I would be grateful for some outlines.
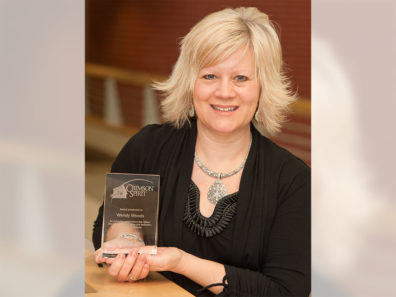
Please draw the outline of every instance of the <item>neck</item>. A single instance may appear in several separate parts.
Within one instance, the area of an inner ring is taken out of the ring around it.
[[[205,166],[212,170],[224,172],[232,170],[239,166],[248,155],[251,139],[250,125],[232,133],[231,135],[229,134],[214,133],[206,129],[202,125],[198,120],[197,123],[197,130],[198,130],[196,146],[195,150],[201,161]]]

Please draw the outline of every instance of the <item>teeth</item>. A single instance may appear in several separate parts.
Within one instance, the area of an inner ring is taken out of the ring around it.
[[[229,112],[233,111],[237,109],[237,107],[232,107],[224,108],[212,105],[212,107],[216,110],[220,111]]]

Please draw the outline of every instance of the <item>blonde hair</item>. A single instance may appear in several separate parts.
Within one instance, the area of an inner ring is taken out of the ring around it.
[[[188,122],[193,100],[192,95],[199,70],[207,66],[222,61],[241,48],[252,49],[255,57],[256,73],[261,89],[257,112],[253,122],[263,133],[271,136],[279,131],[288,111],[288,107],[295,99],[295,95],[289,90],[290,83],[283,72],[282,52],[279,40],[273,25],[266,14],[261,12],[255,7],[242,7],[234,9],[228,8],[208,15],[195,25],[181,41],[181,51],[178,59],[168,80],[164,82],[155,82],[152,87],[164,93],[164,97],[161,106],[165,120],[171,122],[177,129]]]

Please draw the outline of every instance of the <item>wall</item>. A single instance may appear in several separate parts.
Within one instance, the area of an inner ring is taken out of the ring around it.
[[[164,1],[86,0],[86,62],[161,75],[169,75],[176,60],[179,52],[178,45],[180,38],[187,34],[190,28],[207,14],[228,7],[255,6],[269,15],[271,20],[276,23],[282,46],[285,65],[293,84],[293,88],[298,91],[299,98],[310,99],[311,95],[310,31],[311,15],[310,1],[304,0],[285,0],[257,1],[225,0],[213,1],[208,0],[192,1],[170,0]],[[121,102],[122,116],[126,125],[140,127],[142,120],[142,89],[138,87],[118,83],[118,91]],[[103,116],[103,81],[97,78],[87,77],[86,86],[88,105],[91,114],[98,116]],[[295,149],[304,151],[304,157],[300,154],[304,160],[310,160],[310,114],[302,118],[297,116],[291,118],[292,123],[303,124],[304,128],[297,133],[298,142],[303,144],[293,145]],[[288,140],[283,137],[279,144],[288,147]]]

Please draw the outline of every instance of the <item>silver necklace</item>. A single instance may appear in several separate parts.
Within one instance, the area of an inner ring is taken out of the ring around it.
[[[205,173],[210,176],[217,178],[212,184],[209,188],[207,195],[208,200],[213,204],[217,204],[218,201],[228,194],[225,186],[221,179],[231,176],[235,174],[241,170],[244,166],[247,160],[247,156],[239,166],[239,167],[227,173],[218,173],[211,170],[204,166],[200,160],[195,151],[194,155],[194,159],[200,169]],[[250,151],[252,141],[251,139],[248,152]]]

